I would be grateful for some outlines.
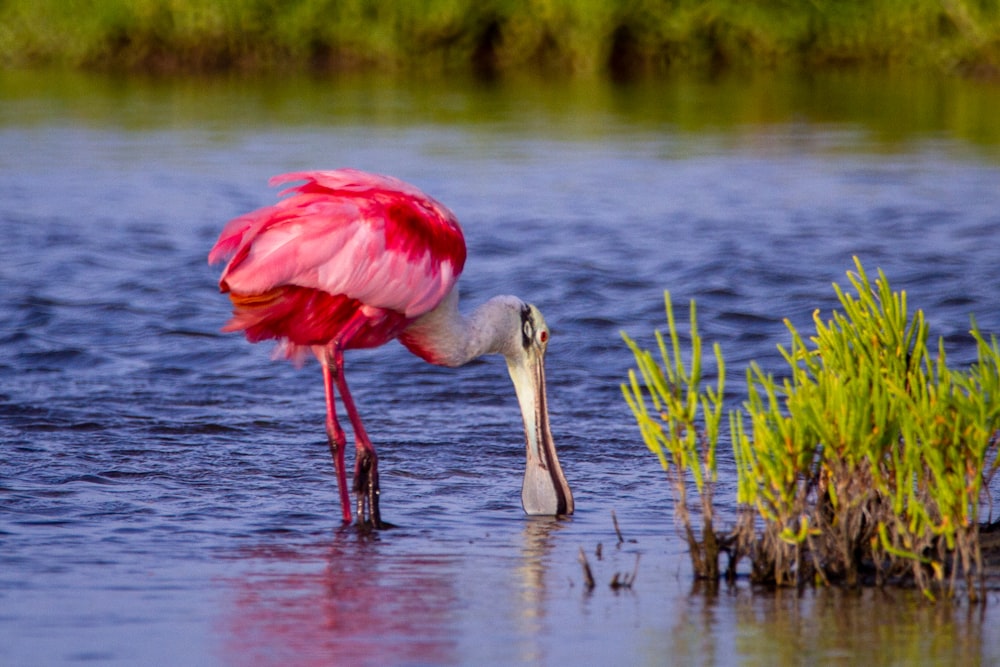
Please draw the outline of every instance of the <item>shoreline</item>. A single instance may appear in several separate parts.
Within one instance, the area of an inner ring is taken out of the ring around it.
[[[592,77],[627,80],[685,72],[710,73],[780,69],[895,69],[924,71],[1000,81],[1000,8],[985,8],[960,0],[942,3],[919,0],[895,11],[876,3],[839,3],[832,0],[790,5],[780,2],[742,3],[735,0],[680,0],[670,3],[646,1],[619,8],[611,3],[577,3],[561,0],[540,6],[528,1],[460,6],[445,0],[428,0],[419,6],[373,7],[359,0],[301,2],[293,4],[244,0],[209,6],[196,2],[101,0],[91,3],[56,3],[52,0],[11,0],[0,5],[0,68],[57,66],[87,70],[170,74],[193,73],[369,72],[435,75],[464,74],[487,79],[531,72],[555,78]]]

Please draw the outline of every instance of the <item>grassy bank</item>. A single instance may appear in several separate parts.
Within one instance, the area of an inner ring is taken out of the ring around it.
[[[478,3],[442,0],[383,3],[366,0],[6,0],[0,3],[0,61],[5,67],[51,65],[101,69],[163,71],[355,70],[369,68],[392,72],[499,74],[526,71],[565,75],[607,75],[618,77],[665,73],[674,70],[845,65],[900,66],[995,75],[1000,69],[1000,5],[994,0],[632,0],[490,0]]]

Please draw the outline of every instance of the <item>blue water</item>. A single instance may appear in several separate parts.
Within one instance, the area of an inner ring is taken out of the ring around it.
[[[677,303],[697,299],[702,335],[724,347],[734,408],[742,398],[742,372],[750,358],[779,371],[784,316],[806,329],[816,308],[828,310],[856,254],[871,271],[880,266],[945,340],[955,365],[971,361],[970,312],[985,332],[1000,333],[1000,151],[953,136],[946,125],[885,143],[861,120],[800,117],[772,122],[720,122],[692,131],[612,105],[584,105],[576,115],[552,112],[541,92],[520,102],[500,90],[455,89],[429,112],[426,92],[345,88],[341,98],[318,81],[273,98],[251,86],[218,89],[119,82],[68,93],[57,87],[6,94],[0,123],[0,664],[360,664],[383,665],[542,664],[992,664],[1000,659],[995,598],[983,617],[919,604],[909,592],[772,594],[741,586],[717,596],[693,591],[686,552],[670,513],[670,490],[655,458],[645,450],[618,388],[632,362],[619,330],[647,342],[664,321],[661,291],[669,287]],[[266,179],[284,171],[342,166],[385,172],[409,180],[451,207],[464,225],[470,257],[460,285],[468,307],[496,293],[514,293],[540,306],[554,332],[547,365],[553,433],[578,506],[571,520],[528,519],[518,505],[524,449],[519,414],[502,359],[486,359],[456,371],[428,366],[396,344],[348,356],[348,379],[382,461],[382,516],[398,527],[368,537],[340,527],[335,483],[323,428],[323,395],[318,368],[270,360],[271,348],[218,332],[230,312],[205,257],[226,219],[273,200]],[[577,558],[585,550],[599,585],[587,593]],[[633,571],[640,557],[633,590],[612,591],[612,574]],[[619,545],[610,518],[615,510],[626,541]]]

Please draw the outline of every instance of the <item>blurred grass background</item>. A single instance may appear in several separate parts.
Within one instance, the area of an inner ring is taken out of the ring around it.
[[[7,68],[54,66],[100,70],[163,72],[362,71],[432,75],[466,73],[485,77],[523,72],[562,76],[640,77],[676,71],[707,71],[773,68],[857,67],[908,68],[1000,77],[1000,0],[483,0],[415,0],[391,3],[363,0],[0,0],[0,66]]]

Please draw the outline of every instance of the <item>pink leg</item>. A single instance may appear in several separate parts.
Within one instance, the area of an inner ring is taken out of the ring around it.
[[[342,374],[339,370],[335,369],[332,374],[327,359],[321,359],[323,374],[327,408],[326,427],[330,449],[333,457],[342,509],[344,523],[350,523],[353,519],[347,487],[344,454],[344,449],[346,445],[346,437],[344,432],[337,421],[334,392],[334,377]]]
[[[333,380],[346,410],[355,436],[356,450],[356,460],[354,480],[354,490],[357,500],[357,520],[359,524],[365,524],[375,528],[383,527],[380,517],[379,502],[379,485],[376,452],[365,430],[346,383],[343,372],[343,351],[335,346],[330,352],[335,370]]]

